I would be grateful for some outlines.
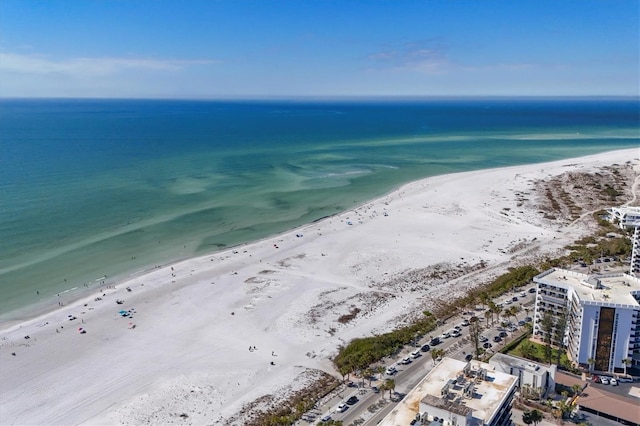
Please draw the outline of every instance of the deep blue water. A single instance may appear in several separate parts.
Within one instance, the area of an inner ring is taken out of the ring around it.
[[[640,116],[638,99],[608,100],[469,100],[322,102],[277,101],[265,102],[102,100],[0,100],[0,291],[0,314],[43,300],[72,287],[81,287],[105,275],[115,276],[179,258],[261,238],[346,209],[387,192],[403,183],[432,175],[562,159],[623,148],[639,147]]]

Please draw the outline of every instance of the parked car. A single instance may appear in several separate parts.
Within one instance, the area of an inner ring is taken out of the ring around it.
[[[593,375],[592,377],[592,381],[595,383],[601,383],[601,381],[600,376],[596,375]]]
[[[467,327],[465,326],[469,326],[469,320],[465,319],[461,324],[461,325]]]
[[[610,383],[612,386],[616,386],[618,385],[618,381],[615,377],[610,379]]]
[[[441,341],[439,337],[435,337],[431,339],[429,343],[431,346],[435,346],[441,343]]]
[[[409,357],[406,357],[402,359],[400,363],[404,365],[410,364],[412,361],[413,360]]]
[[[605,385],[609,385],[610,383],[609,378],[605,376],[600,376],[600,383],[604,384]]]
[[[472,354],[467,354],[465,357],[465,361],[469,362],[469,360],[470,362],[473,358]]]
[[[453,330],[455,330],[459,332],[462,330],[462,327],[458,325],[457,325],[453,327]]]
[[[520,297],[524,298],[524,296],[525,298],[527,294],[526,292],[522,292],[520,295]]]
[[[482,342],[487,342],[488,340],[488,338],[482,335],[480,336],[479,337],[479,341]]]
[[[626,378],[622,377],[617,379],[617,381],[620,383],[633,383],[633,379],[629,378]]]
[[[360,401],[359,400],[355,395],[347,399],[346,403],[349,405],[353,405]]]
[[[420,357],[421,355],[420,349],[419,349],[412,351],[410,356],[415,359],[416,358]]]
[[[518,326],[523,326],[527,323],[523,320],[519,320],[521,321],[518,321]]]
[[[332,420],[332,419],[331,415],[326,415],[319,420],[322,422],[328,422]]]
[[[536,289],[537,288],[533,287],[529,289],[528,292],[531,293],[536,293]]]
[[[449,332],[445,332],[440,336],[442,340],[443,339],[446,339],[451,337],[450,333]]]
[[[386,375],[392,375],[396,374],[397,370],[395,367],[396,366],[390,366],[385,370]]]
[[[532,317],[526,317],[525,316],[524,321],[528,323],[528,322],[532,322]]]
[[[493,342],[500,342],[502,340],[501,336],[497,335],[498,336],[494,336],[493,340],[495,341]]]
[[[502,331],[498,334],[500,335],[498,336],[503,338],[508,336],[508,333],[506,331]],[[500,339],[496,340],[499,341],[500,341]],[[496,337],[498,337],[497,335]]]
[[[450,332],[451,337],[460,337],[461,335],[459,330],[458,330],[455,329]]]
[[[379,393],[380,391],[380,390],[377,386],[373,386],[372,389],[373,392],[375,393]]]
[[[419,349],[423,352],[428,352],[430,350],[430,346],[427,344],[424,345]]]
[[[518,301],[518,297],[517,296],[513,296],[515,297],[512,297],[511,301],[513,302],[517,302]]]
[[[341,403],[337,406],[336,411],[336,412],[341,413],[345,412],[345,411],[349,408],[347,404],[343,403]]]
[[[483,348],[488,349],[492,347],[492,344],[491,343],[487,341],[487,343],[486,341],[483,345]]]

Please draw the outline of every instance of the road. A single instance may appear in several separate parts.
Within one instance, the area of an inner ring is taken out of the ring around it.
[[[314,422],[318,423],[325,415],[334,420],[340,420],[346,425],[374,425],[380,422],[396,405],[398,401],[419,383],[435,364],[429,351],[423,354],[405,366],[400,363],[403,358],[408,357],[413,350],[429,343],[430,337],[426,337],[417,343],[415,347],[408,347],[397,358],[384,360],[386,366],[395,365],[398,371],[392,377],[382,373],[371,384],[367,379],[363,385],[362,380],[355,384],[359,387],[349,387],[344,385],[332,396],[321,402],[320,406],[305,417],[309,420],[301,420],[298,425],[307,425]],[[479,310],[448,319],[446,323],[432,332],[431,336],[439,336],[473,315],[477,315],[480,319],[481,326],[481,335],[487,337],[494,348],[488,350],[489,354],[499,349],[507,342],[518,336],[524,331],[522,327],[513,332],[509,332],[507,338],[498,343],[493,341],[493,337],[503,330],[498,323],[487,328],[483,314],[484,310]],[[435,347],[445,350],[445,356],[461,360],[474,351],[469,334],[468,327],[462,327],[461,336],[456,338],[443,339],[441,344]],[[529,285],[526,289],[521,289],[516,292],[503,295],[496,303],[509,299],[516,295],[519,299],[516,303],[522,306],[522,311],[517,317],[520,321],[526,316],[524,308],[530,307],[529,316],[533,316],[533,306],[535,295],[527,291],[534,286]],[[387,378],[392,378],[395,382],[396,387],[394,396],[395,402],[389,399],[389,391],[377,393],[373,393],[372,386],[380,386]],[[350,396],[356,396],[359,400],[356,404],[352,405],[343,413],[339,413],[335,410],[339,404],[346,401]],[[526,297],[521,297],[522,292],[526,293]]]

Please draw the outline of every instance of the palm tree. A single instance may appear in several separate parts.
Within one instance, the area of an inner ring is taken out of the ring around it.
[[[491,311],[490,310],[486,310],[484,314],[486,320],[487,326],[488,328],[489,326],[489,319],[491,318],[493,320],[493,316]],[[493,325],[493,321],[492,322]]]
[[[497,306],[491,299],[488,304],[488,311],[491,312],[492,316],[492,326],[494,322],[494,318],[493,316],[496,312]]]
[[[381,392],[383,397],[384,397],[384,394],[387,389],[387,384],[386,382],[382,382],[378,387]]]
[[[573,392],[575,396],[579,395],[582,389],[582,386],[578,384],[575,384],[571,386]]]
[[[369,386],[371,386],[372,376],[374,374],[374,370],[372,368],[368,367],[369,368],[364,369],[362,373],[363,384],[364,386],[364,380],[365,378],[369,380]]]
[[[492,311],[496,316],[496,321],[497,323],[500,319],[500,315],[502,314],[503,310],[503,308],[499,306],[494,304],[493,307]]]
[[[486,292],[482,292],[484,293],[481,293],[479,298],[481,303],[484,309],[487,306],[490,301],[490,297],[488,293]]]
[[[593,358],[588,358],[587,362],[589,366],[589,372],[593,372],[593,367],[595,363],[595,359]]]
[[[627,373],[627,367],[632,365],[632,359],[628,358],[623,358],[622,361],[624,368],[624,374],[626,377]]]
[[[347,380],[349,377],[350,372],[351,374],[352,369],[351,365],[348,363],[342,363],[338,368],[339,373],[342,375],[343,381]]]
[[[551,348],[552,338],[553,338],[552,334],[555,323],[553,316],[547,311],[545,313],[541,322],[542,330],[544,334],[545,350],[546,362],[551,363],[552,350]]]
[[[518,321],[517,314],[521,312],[522,310],[523,309],[519,306],[515,305],[511,307],[511,317],[512,315],[517,323]]]
[[[444,355],[445,353],[445,351],[441,349],[432,349],[431,352],[432,357],[434,365],[435,365],[436,359]]]
[[[395,388],[395,381],[392,379],[387,379],[385,382],[385,389],[388,390],[389,390],[390,394],[390,400],[392,396],[392,392]]]
[[[535,425],[536,425],[543,419],[543,415],[538,410],[534,409],[529,413],[531,419],[534,424]]]

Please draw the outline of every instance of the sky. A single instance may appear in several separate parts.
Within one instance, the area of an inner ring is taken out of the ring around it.
[[[0,97],[183,98],[207,99],[214,98],[445,96],[640,96],[640,1],[636,0],[445,0],[323,0],[153,0],[81,0],[0,0]]]

